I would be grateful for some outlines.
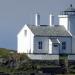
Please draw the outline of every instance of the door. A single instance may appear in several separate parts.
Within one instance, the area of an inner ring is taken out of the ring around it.
[[[54,43],[53,42],[52,49],[53,54],[59,54],[59,43]]]

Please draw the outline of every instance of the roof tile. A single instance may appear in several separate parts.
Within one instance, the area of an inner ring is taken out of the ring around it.
[[[57,25],[55,26],[50,26],[46,25],[48,26],[44,25],[38,26],[32,25],[28,25],[28,26],[34,34],[36,36],[71,36],[69,32],[66,30],[64,26]]]

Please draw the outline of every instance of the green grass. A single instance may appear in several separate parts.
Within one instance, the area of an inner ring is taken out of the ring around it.
[[[33,61],[29,59],[26,55],[26,54],[17,54],[16,51],[13,50],[10,50],[10,49],[0,48],[0,59],[2,57],[2,58],[5,58],[10,60],[9,58],[13,57],[14,59],[16,59],[17,63],[20,62],[21,64],[19,64],[18,69],[15,68],[15,67],[14,68],[8,67],[6,65],[5,66],[0,66],[0,72],[10,73],[9,74],[14,73],[14,72],[31,72],[31,71],[33,72],[33,71],[36,71],[37,69],[45,67],[46,68],[47,67],[47,68],[55,68],[55,67],[60,67],[59,65],[56,65],[54,62],[54,61]],[[68,74],[68,75],[75,75],[75,74],[72,74],[75,73],[75,69],[73,67],[75,66],[75,64],[72,64],[69,66],[70,69],[69,69],[71,74]],[[65,54],[64,55],[60,55],[60,61],[63,60],[62,62],[66,64],[66,61],[67,61],[67,55]],[[65,74],[57,74],[57,75],[65,75]],[[23,62],[25,60],[25,62]],[[22,64],[21,62],[23,62]],[[66,60],[66,61],[65,60]],[[65,61],[65,62],[64,62]],[[34,67],[34,68],[33,68]]]
[[[12,54],[10,53],[16,53],[16,51],[8,49],[2,48],[0,48],[0,57],[8,57],[8,56]]]

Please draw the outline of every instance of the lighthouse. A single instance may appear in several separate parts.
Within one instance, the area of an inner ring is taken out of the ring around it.
[[[59,20],[59,25],[64,25],[64,26],[66,29],[67,30],[72,34],[72,53],[75,53],[75,9],[72,5],[72,3],[68,8],[63,11],[59,16],[58,14]]]

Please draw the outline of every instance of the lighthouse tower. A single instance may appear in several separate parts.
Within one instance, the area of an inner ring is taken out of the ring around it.
[[[70,7],[69,7],[64,11],[60,14],[62,15],[58,15],[59,19],[59,25],[64,25],[64,26],[66,29],[67,30],[72,34],[72,53],[75,53],[75,7],[74,9],[71,3]]]

